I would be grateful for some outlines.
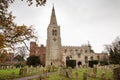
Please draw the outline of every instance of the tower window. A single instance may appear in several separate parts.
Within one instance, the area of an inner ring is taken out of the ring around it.
[[[76,54],[78,52],[77,48],[76,50],[75,48]]]
[[[52,34],[53,36],[57,36],[57,30],[52,30]]]
[[[54,35],[54,30],[52,30],[52,35]]]
[[[85,53],[87,53],[87,50],[85,50]]]
[[[81,56],[79,52],[78,57],[79,59]]]
[[[67,49],[65,49],[65,53],[67,53]]]
[[[57,30],[55,30],[55,36],[57,36]]]

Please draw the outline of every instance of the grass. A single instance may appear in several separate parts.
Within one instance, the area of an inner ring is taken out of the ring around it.
[[[71,79],[69,78],[64,77],[59,75],[60,74],[55,74],[51,75],[47,78],[44,80],[76,80],[75,77],[76,70],[74,69],[73,68],[72,73],[73,77]],[[79,80],[83,80],[83,73],[87,71],[86,67],[85,69],[84,67],[81,71],[79,68],[78,73],[79,77],[78,75]],[[108,70],[106,74],[106,78],[108,79],[112,79],[113,77],[112,78],[113,74]],[[88,80],[100,80],[100,78],[97,78],[88,77]],[[101,77],[102,71],[100,70],[98,70],[97,75],[98,73],[98,77]]]
[[[2,70],[0,70],[0,80],[6,80],[6,79],[10,80],[12,75],[11,75],[14,71],[14,73],[16,76],[17,77],[23,77],[19,75],[20,68],[15,68],[17,69]],[[60,76],[58,72],[57,74],[52,74],[48,76],[49,77],[42,79],[45,80],[62,80],[60,79],[65,80],[75,80],[75,76],[76,70],[74,69],[72,69],[72,75],[73,75],[71,79],[69,78],[63,77],[65,76]],[[87,68],[82,68],[82,70],[78,69],[78,72],[77,70],[79,77],[78,75],[79,80],[83,80],[83,73],[87,71]],[[108,70],[106,72],[106,76],[107,80],[108,78],[112,79],[113,74]],[[99,75],[96,77],[101,77],[102,71],[100,70],[98,70],[97,74]],[[88,77],[88,80],[101,80],[97,78],[96,78]],[[38,73],[33,70],[32,74],[31,75],[39,74],[41,73]],[[37,78],[35,79],[30,79],[33,80],[40,80]],[[27,75],[24,76],[31,76],[29,75],[31,74],[27,74]]]
[[[4,70],[0,70],[0,80],[8,79],[13,75],[11,75],[14,71],[14,75],[15,73],[16,77],[19,77],[19,72],[20,68],[15,68],[17,69],[10,69]]]
[[[19,74],[20,68],[14,68],[16,69],[12,69],[0,70],[0,80],[7,80],[5,79],[9,80],[15,77],[15,78],[24,77],[20,75]],[[23,75],[25,76],[29,76],[38,74],[38,72],[37,72],[33,69],[32,73],[30,74]]]

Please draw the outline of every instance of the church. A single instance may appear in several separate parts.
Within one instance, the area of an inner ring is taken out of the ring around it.
[[[30,45],[30,56],[33,55],[40,56],[40,60],[42,63],[43,64],[47,66],[48,65],[61,65],[66,64],[66,60],[76,60],[76,64],[84,65],[88,65],[88,62],[91,60],[104,60],[108,59],[108,55],[105,53],[96,53],[91,49],[91,45],[89,43],[84,45],[78,46],[62,46],[61,41],[60,26],[58,26],[54,7],[53,5],[51,16],[50,22],[47,29],[47,35],[46,46],[41,45],[40,47],[35,43],[37,42],[31,42]]]

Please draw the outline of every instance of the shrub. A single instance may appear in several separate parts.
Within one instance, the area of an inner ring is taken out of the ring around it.
[[[72,67],[73,69],[76,65],[76,60],[66,60],[66,66],[68,67]]]
[[[33,56],[28,57],[27,60],[27,65],[30,66],[31,66],[31,65],[35,67],[39,65],[40,65],[40,57],[38,56],[33,55]]]
[[[92,67],[93,69],[93,66],[98,64],[98,60],[92,60],[94,61],[89,61],[89,67]]]
[[[100,61],[101,66],[108,65],[108,62],[106,61]]]

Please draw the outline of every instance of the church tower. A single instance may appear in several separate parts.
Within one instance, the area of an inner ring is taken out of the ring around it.
[[[62,60],[61,43],[60,30],[60,26],[58,26],[55,13],[54,7],[53,5],[52,11],[50,23],[48,26],[47,31],[47,39],[46,44],[47,42],[46,47],[46,65],[60,65]]]

